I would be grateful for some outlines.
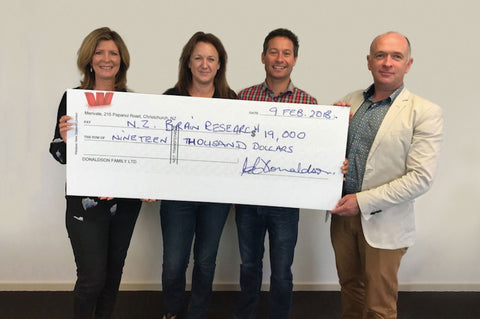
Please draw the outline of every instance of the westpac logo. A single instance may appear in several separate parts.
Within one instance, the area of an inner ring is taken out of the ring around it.
[[[91,107],[104,106],[110,105],[113,97],[113,92],[95,92],[95,94],[92,92],[85,92],[85,94],[88,104]]]

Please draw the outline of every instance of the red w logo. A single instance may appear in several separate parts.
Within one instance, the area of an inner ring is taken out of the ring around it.
[[[96,98],[93,92],[85,92],[85,94],[88,104],[90,107],[110,105],[113,97],[113,92],[96,92]]]

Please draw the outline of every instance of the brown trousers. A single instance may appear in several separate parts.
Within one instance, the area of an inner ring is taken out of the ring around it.
[[[390,250],[371,247],[365,240],[361,224],[360,215],[344,217],[333,215],[331,225],[331,239],[335,254],[337,270],[341,287],[342,319],[397,319],[398,282],[397,275],[401,259],[408,249],[404,248]]]

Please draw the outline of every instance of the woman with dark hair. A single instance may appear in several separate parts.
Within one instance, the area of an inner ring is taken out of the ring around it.
[[[71,196],[66,195],[66,227],[73,251],[77,268],[77,278],[74,290],[74,319],[111,319],[122,275],[122,271],[133,231],[141,206],[141,201],[133,199],[117,199],[101,197],[93,197]],[[116,32],[104,27],[92,31],[83,41],[78,53],[77,65],[83,76],[80,89],[108,91],[126,91],[126,73],[129,66],[130,58],[127,48],[121,37]],[[53,140],[50,144],[50,152],[56,160],[62,164],[66,164],[66,150],[67,132],[73,124],[68,121],[72,118],[66,114],[67,97],[65,92],[60,103],[57,116],[57,121]]]
[[[160,213],[163,241],[163,260],[162,283],[163,289],[164,319],[178,319],[178,314],[182,307],[183,298],[186,282],[186,272],[189,262],[192,243],[195,239],[193,251],[194,261],[192,280],[191,297],[188,308],[187,319],[200,318],[206,318],[210,302],[218,247],[223,228],[232,204],[161,200]],[[236,94],[228,85],[226,78],[226,72],[227,54],[220,40],[212,34],[197,32],[190,39],[184,47],[180,58],[178,83],[163,94],[200,97],[236,99]]]

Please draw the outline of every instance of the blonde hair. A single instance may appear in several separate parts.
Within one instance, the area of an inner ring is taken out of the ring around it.
[[[85,37],[78,51],[77,65],[80,71],[83,75],[83,79],[80,87],[83,89],[94,89],[95,83],[95,74],[92,68],[91,63],[94,54],[97,46],[100,41],[104,41],[113,40],[118,49],[121,59],[120,67],[118,73],[116,74],[114,88],[116,90],[126,90],[126,84],[127,80],[126,75],[130,62],[130,58],[128,50],[123,40],[118,33],[107,27],[103,27],[94,30]]]

